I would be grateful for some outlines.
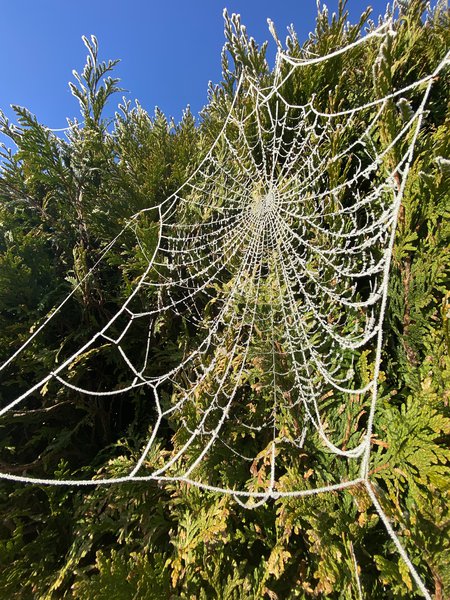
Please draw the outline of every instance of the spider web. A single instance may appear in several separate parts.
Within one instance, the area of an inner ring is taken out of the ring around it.
[[[75,480],[55,480],[1,473],[1,479],[52,485],[97,485],[136,481],[183,481],[214,492],[231,494],[241,505],[255,507],[272,498],[303,496],[363,485],[423,595],[430,597],[380,505],[369,478],[371,439],[376,405],[389,274],[397,218],[425,108],[434,78],[448,61],[448,56],[427,77],[391,94],[333,112],[321,110],[314,96],[303,104],[292,104],[285,95],[291,81],[307,70],[365,44],[378,45],[380,61],[385,43],[394,34],[391,18],[362,38],[325,56],[293,58],[279,48],[273,82],[265,87],[244,69],[220,133],[199,166],[179,190],[159,205],[134,214],[125,229],[133,231],[146,266],[126,301],[103,328],[59,366],[0,411],[0,417],[49,384],[64,386],[89,397],[118,395],[143,389],[156,414],[150,437],[134,468],[124,477]],[[77,377],[77,359],[102,345],[122,358],[130,374],[128,383],[112,381],[109,390],[87,389]],[[297,458],[307,442],[346,462],[347,478],[314,485],[314,477],[303,490],[291,487],[291,473],[300,467]],[[169,371],[159,372],[151,350],[153,335],[168,315],[179,319],[194,333],[195,345],[184,348],[181,358]],[[382,143],[379,131],[386,116],[398,104],[410,108],[394,137]],[[167,423],[176,432],[171,452],[163,454],[156,469],[147,459]],[[8,366],[62,307],[67,298],[1,368]],[[140,361],[131,360],[126,349],[133,339],[141,348]],[[423,89],[418,107],[412,110],[407,93]],[[106,248],[100,261],[122,235],[123,230]],[[148,309],[142,311],[142,298],[148,297]],[[364,375],[361,369],[362,360],[369,365]],[[147,227],[149,217],[159,224]]]

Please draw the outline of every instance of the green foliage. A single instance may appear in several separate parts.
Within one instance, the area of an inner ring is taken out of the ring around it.
[[[0,588],[4,597],[22,599],[81,598],[203,600],[326,598],[347,600],[362,597],[404,599],[417,597],[410,575],[389,539],[364,488],[297,499],[281,499],[248,511],[227,498],[182,485],[130,484],[81,491],[39,486],[20,486],[5,482],[0,485]],[[210,101],[198,123],[188,109],[179,124],[170,123],[159,109],[150,117],[140,105],[123,101],[111,123],[103,117],[105,105],[119,89],[119,80],[109,75],[118,61],[100,62],[96,37],[82,38],[89,52],[85,68],[70,87],[81,107],[82,123],[74,119],[66,142],[47,129],[27,110],[16,106],[17,126],[0,114],[0,129],[18,149],[14,152],[1,149],[0,198],[0,353],[2,362],[31,335],[69,292],[74,294],[5,374],[1,400],[4,404],[61,362],[105,324],[127,296],[157,242],[158,212],[150,210],[125,233],[88,277],[88,273],[132,213],[155,206],[178,188],[217,137],[242,72],[270,85],[273,75],[266,59],[266,44],[258,48],[238,17],[225,14],[225,46],[222,58],[223,82],[210,90]],[[385,512],[392,520],[409,555],[437,600],[450,596],[450,233],[448,72],[442,72],[434,85],[400,211],[391,275],[379,400],[369,475]],[[5,471],[52,477],[117,477],[131,471],[156,418],[143,391],[107,399],[89,398],[50,383],[0,424],[0,468]],[[423,19],[426,3],[420,0],[404,3],[396,34],[385,45],[375,75],[366,66],[375,62],[376,45],[355,48],[351,55],[351,69],[341,56],[288,79],[282,88],[285,98],[301,105],[316,91],[318,104],[330,110],[344,110],[371,97],[408,84],[431,72],[450,44],[449,13],[442,2]],[[279,483],[289,489],[301,489],[358,476],[357,470],[329,453],[316,453],[314,438],[286,465]],[[296,58],[307,52],[321,54],[358,39],[369,12],[355,25],[347,26],[346,2],[340,2],[338,13],[330,18],[325,8],[318,13],[316,29],[302,47],[293,29],[289,33],[286,50]],[[126,381],[127,367],[108,343],[81,354],[68,373],[70,382],[101,390]],[[184,321],[166,316],[153,323],[150,363],[155,373],[166,371],[197,341],[195,333]],[[270,401],[264,388],[261,340],[256,340],[240,401],[263,412]],[[330,424],[348,444],[353,434],[349,424],[364,416],[358,396],[345,405],[330,397]],[[243,476],[230,454],[218,451],[205,458],[203,469],[231,483]],[[146,461],[155,468],[183,440],[168,426]],[[406,101],[388,111],[378,135],[389,141],[413,107]],[[269,441],[251,468],[255,488],[268,467]],[[125,351],[138,360],[144,334],[138,326]],[[363,354],[357,367],[361,382],[371,377],[369,355]],[[334,185],[347,176],[349,165],[340,164],[328,174]],[[135,299],[138,306],[157,307],[158,297],[149,292]],[[235,447],[251,448],[254,440],[236,428]],[[324,150],[335,153],[341,140],[337,134]],[[205,315],[214,314],[214,299],[204,305]],[[164,403],[175,393],[169,387],[161,391]],[[188,221],[198,216],[180,211],[179,217]],[[242,114],[252,109],[243,95]],[[111,335],[120,334],[119,322],[112,327]]]
[[[106,73],[111,72],[120,60],[109,60],[108,63],[98,61],[98,42],[95,36],[92,35],[90,40],[83,35],[82,39],[88,50],[88,54],[85,66],[81,74],[74,70],[73,74],[79,85],[69,83],[70,90],[79,102],[83,118],[87,125],[91,121],[98,125],[100,121],[103,110],[110,96],[119,91],[124,91],[116,85],[121,80],[109,76],[105,78]]]
[[[103,555],[101,551],[96,552],[95,568],[98,572],[85,579],[79,579],[73,586],[73,597],[82,600],[89,598],[95,598],[101,600],[120,600],[126,598],[145,598],[151,600],[158,600],[170,596],[170,585],[168,573],[165,567],[163,558],[157,554],[150,557],[142,554],[132,553],[127,557],[112,550],[109,558]]]

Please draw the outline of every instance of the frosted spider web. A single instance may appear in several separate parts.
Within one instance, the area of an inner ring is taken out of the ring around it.
[[[75,480],[42,478],[1,473],[1,479],[48,485],[109,485],[132,481],[181,481],[218,493],[231,494],[241,505],[255,507],[272,498],[301,497],[363,485],[424,597],[431,598],[383,511],[370,480],[371,439],[376,405],[389,275],[397,218],[433,79],[448,62],[448,55],[428,76],[390,94],[332,112],[319,109],[314,96],[302,105],[288,102],[285,92],[291,80],[306,71],[364,44],[379,46],[378,61],[382,60],[383,45],[395,34],[391,17],[381,25],[353,43],[324,56],[295,58],[278,49],[273,83],[263,86],[244,69],[220,133],[198,167],[178,190],[156,207],[144,209],[131,218],[122,232],[106,247],[99,262],[126,231],[133,231],[146,265],[129,296],[109,322],[66,360],[0,411],[3,415],[48,385],[60,385],[89,397],[109,397],[143,389],[156,414],[150,437],[133,469],[124,477]],[[295,459],[308,441],[348,463],[348,479],[299,489],[290,486],[292,468],[299,468]],[[86,389],[76,377],[78,357],[102,345],[118,353],[130,372],[128,383],[112,381],[110,390]],[[182,359],[169,370],[161,373],[151,356],[154,331],[168,315],[182,320],[195,334],[195,347],[184,347]],[[410,107],[395,136],[382,144],[378,132],[387,113],[403,103]],[[147,459],[167,422],[175,432],[172,452],[163,453],[156,469]],[[10,364],[64,305],[68,297],[0,369]],[[126,349],[131,338],[143,346],[140,361],[130,359]],[[364,381],[358,366],[363,356],[370,364],[370,377]],[[345,409],[357,398],[362,408],[355,418]],[[421,91],[421,99],[413,110],[408,101],[408,93]],[[227,464],[218,466],[213,449]],[[142,298],[148,298],[148,307],[142,311]]]

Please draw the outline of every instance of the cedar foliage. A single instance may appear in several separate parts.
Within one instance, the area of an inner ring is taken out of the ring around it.
[[[229,499],[180,485],[132,484],[84,490],[0,483],[0,587],[3,597],[22,599],[85,598],[100,599],[225,599],[358,598],[355,557],[365,598],[413,599],[417,591],[363,490],[357,489],[307,498],[275,501],[249,512]],[[16,106],[17,126],[0,114],[0,130],[17,147],[13,152],[3,146],[0,179],[0,360],[5,360],[81,280],[128,217],[144,207],[156,205],[180,185],[216,137],[240,71],[245,68],[261,81],[270,82],[272,74],[265,57],[266,45],[256,46],[237,17],[226,17],[222,83],[210,89],[209,103],[199,123],[187,109],[180,123],[169,122],[158,109],[152,117],[138,104],[123,102],[111,123],[103,117],[104,106],[120,88],[111,73],[117,61],[100,62],[96,38],[83,39],[88,50],[87,64],[70,87],[82,110],[83,126],[71,128],[65,141],[48,130],[27,110]],[[450,596],[450,477],[448,444],[450,437],[450,244],[448,72],[442,72],[433,89],[400,213],[390,287],[379,403],[376,417],[371,476],[384,509],[395,524],[406,550],[437,600]],[[55,477],[119,476],[131,470],[155,417],[139,392],[124,397],[87,398],[51,384],[0,422],[0,468],[5,471]],[[54,319],[9,369],[2,382],[1,403],[14,398],[90,337],[126,298],[145,261],[133,235],[122,239]],[[411,0],[403,5],[395,39],[387,49],[376,80],[383,96],[390,86],[401,87],[430,72],[443,57],[450,40],[450,15],[442,2],[431,12],[423,0]],[[359,104],[373,84],[370,57],[358,50],[353,53],[351,68],[344,69],[341,58],[289,83],[288,96],[299,104],[319,89],[322,100],[337,109],[339,99],[360,90]],[[340,2],[339,13],[331,18],[325,10],[318,11],[316,30],[303,46],[321,54],[357,39],[369,14],[366,10],[358,24],[346,29],[345,2]],[[128,373],[107,344],[81,356],[73,382],[102,389],[113,371],[119,383]],[[194,334],[178,320],[165,317],[154,333],[151,360],[165,370],[175,363]],[[347,474],[333,456],[324,453],[307,463],[319,483],[332,471],[340,478]],[[169,426],[147,460],[157,465],[160,454],[171,450],[173,433]],[[156,215],[149,212],[140,239],[151,247]],[[305,488],[304,465],[288,474],[291,488]],[[301,46],[293,30],[286,42],[291,55],[299,55]],[[145,297],[142,302],[155,303],[157,298]],[[362,377],[368,369],[362,360]]]

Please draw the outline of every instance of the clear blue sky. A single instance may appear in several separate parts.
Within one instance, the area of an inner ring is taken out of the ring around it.
[[[117,73],[132,100],[136,98],[152,113],[156,104],[168,115],[178,120],[184,107],[189,103],[195,114],[205,105],[208,81],[219,82],[221,73],[220,52],[224,42],[222,10],[226,6],[230,12],[239,12],[249,32],[259,43],[270,38],[266,22],[268,16],[274,21],[280,37],[284,39],[288,25],[292,22],[302,41],[313,28],[316,11],[316,0],[227,0],[178,0],[44,0],[10,0],[2,2],[0,24],[0,107],[11,117],[9,105],[13,103],[25,106],[35,113],[40,121],[50,127],[65,127],[67,117],[79,116],[78,106],[68,89],[68,81],[72,79],[72,69],[82,70],[86,54],[80,35],[95,34],[99,40],[101,58],[122,58]],[[368,2],[361,0],[349,0],[350,20],[356,20]],[[384,13],[386,0],[371,0],[375,15]],[[326,2],[330,12],[336,9],[337,0]]]

